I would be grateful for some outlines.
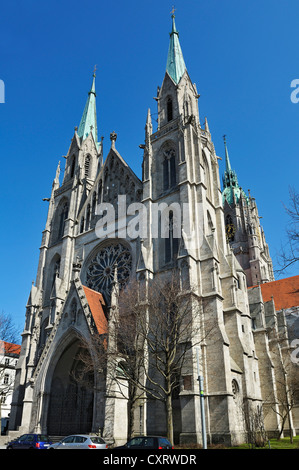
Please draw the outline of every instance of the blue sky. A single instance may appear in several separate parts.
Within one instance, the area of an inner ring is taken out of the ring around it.
[[[16,324],[23,326],[27,298],[36,274],[42,231],[45,225],[48,205],[41,199],[49,196],[58,161],[63,165],[75,127],[79,125],[92,77],[93,67],[97,64],[96,88],[99,136],[104,135],[104,154],[109,152],[110,132],[117,131],[116,148],[139,177],[141,173],[142,152],[138,145],[144,142],[144,128],[148,107],[156,119],[156,103],[153,99],[164,78],[171,25],[172,2],[162,0],[66,1],[11,0],[1,4],[0,27],[0,78],[5,84],[5,103],[0,103],[1,206],[1,287],[0,310],[14,317]],[[237,0],[176,0],[176,24],[187,69],[200,94],[199,107],[201,122],[207,116],[217,156],[224,157],[223,134],[226,134],[232,167],[237,171],[240,185],[256,199],[262,223],[274,262],[285,239],[287,219],[283,204],[289,203],[289,186],[298,187],[299,105],[291,102],[291,81],[299,78],[298,57],[298,25],[299,7],[298,0],[252,0],[248,2]],[[299,274],[294,266],[284,277]],[[221,176],[224,169],[223,159],[220,163]]]

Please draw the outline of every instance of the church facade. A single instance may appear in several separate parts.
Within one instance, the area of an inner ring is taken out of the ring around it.
[[[236,444],[245,441],[246,427],[242,412],[243,403],[249,410],[262,410],[271,390],[271,400],[275,402],[275,374],[279,365],[272,362],[264,310],[260,308],[257,312],[250,304],[247,287],[274,280],[271,258],[259,220],[255,201],[243,192],[231,167],[226,146],[226,169],[221,190],[218,161],[207,120],[201,125],[198,107],[199,94],[187,71],[173,15],[166,71],[163,82],[157,92],[158,128],[154,133],[149,109],[146,121],[141,180],[137,177],[117,150],[116,132],[110,134],[111,147],[104,161],[102,142],[98,138],[96,107],[95,74],[79,127],[75,131],[67,154],[63,180],[60,185],[60,163],[53,182],[46,224],[42,237],[36,281],[32,286],[26,308],[26,316],[10,421],[10,431],[41,432],[59,436],[75,433],[99,432],[112,444],[124,443],[127,438],[127,403],[109,385],[104,374],[95,371],[93,389],[72,382],[72,373],[78,367],[76,356],[82,340],[88,341],[93,334],[106,335],[113,306],[115,281],[121,287],[130,279],[146,282],[162,274],[166,276],[175,269],[195,290],[204,318],[214,321],[215,327],[213,333],[200,348],[200,361],[204,382],[207,435],[210,443]],[[202,442],[200,407],[196,363],[196,352],[194,348],[187,380],[182,379],[176,412],[174,435],[176,442]],[[162,406],[144,401],[136,411],[135,433],[165,434],[165,421]],[[133,203],[146,208],[146,233],[132,234],[127,231],[132,215],[129,209]],[[155,236],[152,221],[157,206],[166,208],[169,234],[166,238]],[[275,433],[280,426],[279,415],[268,406],[265,421],[267,431]],[[183,208],[188,227],[175,223],[175,208]],[[112,218],[106,217],[105,234],[101,223],[106,208],[114,208]],[[174,229],[179,229],[179,236],[174,236]],[[258,328],[253,329],[253,319]]]

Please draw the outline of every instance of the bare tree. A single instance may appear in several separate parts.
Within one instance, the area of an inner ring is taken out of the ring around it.
[[[299,402],[299,370],[298,365],[293,363],[291,357],[291,350],[289,342],[289,334],[285,325],[278,326],[274,324],[274,326],[268,328],[268,333],[270,341],[270,348],[271,356],[275,369],[275,379],[276,385],[275,392],[275,396],[272,395],[265,398],[270,405],[270,409],[279,416],[280,425],[278,431],[278,438],[279,440],[287,428],[290,436],[291,442],[293,441],[292,411]]]
[[[113,382],[119,393],[126,397],[128,405],[128,437],[132,436],[135,409],[137,404],[146,399],[158,400],[164,403],[168,438],[173,442],[173,398],[181,386],[182,375],[192,375],[195,347],[204,341],[213,329],[214,325],[203,324],[203,320],[201,300],[192,288],[183,289],[178,276],[164,277],[160,276],[154,280],[149,280],[142,282],[131,282],[126,288],[121,290],[119,294],[118,308],[110,311],[107,347],[104,352],[100,343],[94,349],[99,352],[97,361],[105,371],[107,379]],[[82,363],[86,360],[82,357]]]
[[[288,207],[286,205],[285,208],[286,212],[289,218],[289,222],[286,229],[287,241],[286,246],[282,246],[281,251],[279,257],[279,261],[281,266],[280,273],[282,273],[299,260],[299,195],[294,188],[289,188],[290,199],[290,203]]]
[[[291,363],[289,363],[284,372],[279,378],[276,382],[277,390],[277,402],[275,407],[273,403],[272,410],[274,411],[279,415],[281,424],[278,435],[279,440],[285,431],[287,427],[289,432],[291,442],[293,442],[293,433],[291,417],[291,413],[294,408],[299,402],[299,371],[298,366]]]
[[[266,431],[264,425],[264,418],[263,413],[262,406],[255,406],[247,400],[242,403],[242,411],[246,432],[246,439],[248,444],[251,449],[258,447],[264,447],[268,439]]]
[[[20,340],[20,333],[19,329],[15,324],[13,320],[11,315],[10,315],[3,312],[1,313],[0,314],[0,340],[12,343],[18,344]]]

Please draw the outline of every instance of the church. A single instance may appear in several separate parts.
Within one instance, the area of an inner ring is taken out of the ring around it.
[[[82,339],[88,342],[93,334],[106,335],[115,305],[115,283],[120,288],[130,280],[145,282],[176,270],[184,281],[195,287],[197,299],[205,318],[215,322],[214,332],[200,348],[200,362],[204,379],[206,431],[209,443],[237,444],[245,441],[247,431],[242,412],[243,403],[252,411],[262,410],[265,429],[269,435],[275,434],[281,425],[280,418],[271,405],[277,403],[276,380],[284,365],[279,343],[270,347],[267,310],[258,294],[260,285],[274,281],[272,262],[254,198],[240,188],[236,172],[232,168],[226,141],[225,148],[226,169],[221,182],[218,160],[207,119],[200,119],[198,105],[199,94],[187,71],[173,14],[164,79],[157,91],[158,127],[154,133],[150,109],[145,119],[145,137],[143,146],[142,179],[138,178],[117,150],[117,133],[111,132],[109,153],[104,159],[102,140],[98,137],[95,72],[79,126],[75,129],[67,155],[63,179],[60,184],[60,162],[53,181],[46,222],[42,237],[36,279],[29,294],[20,357],[18,361],[10,421],[10,432],[40,432],[55,436],[65,436],[72,433],[100,432],[110,445],[119,445],[127,441],[127,402],[114,391],[103,373],[95,370],[92,389],[75,383],[70,379],[77,366],[76,358]],[[188,376],[182,377],[174,420],[174,443],[203,443],[195,347],[191,354]],[[162,407],[145,398],[137,406],[133,433],[167,435]],[[169,208],[183,208],[189,223],[189,231],[174,222],[174,210],[168,210],[169,237],[154,236],[151,222],[156,206]],[[128,206],[138,204],[146,209],[147,230],[135,236],[124,230],[130,219]],[[103,204],[114,208],[114,218],[106,223],[106,234],[102,231]],[[275,330],[284,325],[283,314],[277,323],[274,309],[271,318]],[[272,355],[275,348],[281,353],[274,363]],[[172,232],[179,226],[179,237]]]

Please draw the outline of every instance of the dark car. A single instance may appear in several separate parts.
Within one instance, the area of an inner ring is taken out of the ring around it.
[[[16,439],[8,443],[6,448],[9,449],[48,449],[48,448],[52,443],[47,435],[39,434],[25,434],[23,435],[22,435]]]
[[[129,440],[125,445],[116,447],[113,449],[173,449],[173,447],[169,441],[164,437],[158,436],[138,436]]]

